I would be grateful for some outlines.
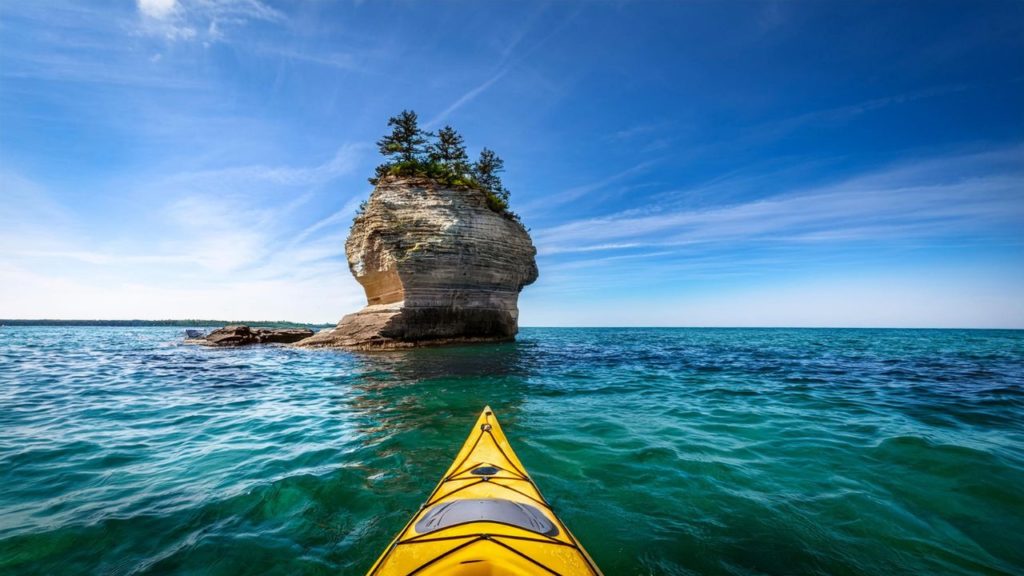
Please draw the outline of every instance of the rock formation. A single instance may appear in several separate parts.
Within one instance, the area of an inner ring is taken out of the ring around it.
[[[204,336],[194,337],[190,330],[185,343],[196,344],[207,346],[224,347],[240,346],[254,344],[287,344],[294,343],[313,336],[313,331],[308,329],[285,329],[251,328],[249,326],[233,325],[217,329]]]
[[[485,193],[474,188],[442,185],[428,178],[390,176],[381,180],[354,222],[345,247],[351,272],[365,290],[368,305],[360,311],[345,316],[335,328],[323,331],[297,345],[312,347],[339,347],[361,349],[398,348],[429,344],[512,340],[518,331],[518,295],[522,288],[537,279],[536,251],[526,230],[518,220],[489,208]]]

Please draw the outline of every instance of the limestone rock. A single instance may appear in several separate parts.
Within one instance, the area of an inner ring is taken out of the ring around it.
[[[191,333],[185,342],[191,344],[219,347],[229,347],[256,344],[291,344],[310,337],[314,335],[313,331],[308,329],[284,329],[252,328],[240,325],[233,325],[217,329],[205,336],[195,337]]]
[[[406,347],[429,344],[512,340],[518,331],[518,296],[523,287],[535,281],[538,274],[535,258],[536,250],[524,226],[512,217],[490,210],[484,193],[473,188],[441,185],[427,178],[387,178],[380,181],[361,214],[355,219],[345,246],[351,272],[365,290],[368,306],[344,317],[335,328],[317,333],[314,337],[300,342],[299,346],[369,349]]]

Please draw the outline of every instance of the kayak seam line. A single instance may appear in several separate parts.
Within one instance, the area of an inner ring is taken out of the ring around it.
[[[513,547],[497,540],[491,540],[496,544],[505,548],[534,564],[542,568],[548,572],[557,576],[562,576],[560,573],[552,569],[540,562],[530,557]]]
[[[452,468],[458,471],[473,453],[479,443],[480,439],[484,436],[482,434],[478,434],[472,445],[463,459],[456,465]],[[443,482],[443,481],[438,485],[438,489]],[[433,497],[433,492],[430,496]]]
[[[593,574],[598,575],[603,574],[596,566],[593,561],[579,543],[578,541],[547,501],[543,494],[532,479],[527,476],[526,480],[530,483],[534,490],[543,501],[544,506],[549,510],[566,536],[573,544],[573,548],[578,551]],[[511,487],[496,483],[497,484],[515,492],[520,492]],[[513,463],[502,450],[502,455],[515,467]],[[501,450],[500,446],[495,440],[495,445]],[[529,497],[527,494],[522,495]]]
[[[543,495],[540,494],[539,490],[534,486],[535,491],[537,492],[541,499],[535,498],[525,493],[510,486],[504,484],[498,483],[492,483],[496,486],[499,486],[508,490],[512,491],[525,497],[541,505],[546,508],[554,515],[554,512],[551,508],[546,501],[543,501]]]
[[[433,538],[423,538],[426,534],[417,536],[398,542],[397,545],[408,544],[427,543],[460,539],[469,538],[479,538],[480,534],[468,534],[462,535],[444,536]]]
[[[458,479],[456,477],[467,473],[482,465],[489,465],[513,475],[514,477],[525,480],[529,478],[517,474],[512,470],[496,464],[481,461],[476,464],[465,468],[452,474],[445,478],[445,481]],[[495,476],[491,476],[491,478],[495,478]],[[502,453],[503,457],[504,453]],[[509,461],[510,465],[511,461]]]
[[[501,445],[493,433],[491,428],[484,431],[490,435],[495,445],[501,454],[517,473],[528,479],[534,490],[544,502],[544,504],[555,518],[568,538],[573,542],[575,548],[580,551],[588,566],[594,574],[601,574],[600,570],[596,568],[589,556],[582,548],[576,539],[557,515],[550,504],[546,500],[543,494],[525,471],[519,469],[514,461],[506,454]],[[482,435],[481,433],[474,444],[474,450]],[[517,492],[519,492],[507,486],[503,487]],[[463,461],[468,460],[468,455]]]
[[[371,569],[369,576],[373,576],[377,574],[395,548],[401,541],[401,536],[407,532],[421,514],[416,512],[410,519],[392,541],[385,552],[378,559]],[[465,456],[455,468],[461,467],[469,458],[479,443],[484,434],[477,433],[473,443]],[[429,503],[446,482],[444,477],[435,487],[427,498],[427,502]],[[428,504],[423,504],[420,509],[422,511]],[[489,420],[488,416],[484,414],[484,421]],[[501,454],[507,458],[502,450]],[[474,431],[477,427],[474,423]]]
[[[407,576],[412,576],[434,563],[454,553],[455,552],[473,544],[476,542],[483,540],[483,538],[478,536],[479,537],[459,545],[433,558],[424,564],[415,569],[411,572],[407,573]]]
[[[542,534],[546,538],[551,538],[551,540],[545,540],[515,535],[507,535],[504,534],[500,535],[492,535],[492,538],[499,538],[512,539],[526,541],[563,546],[576,549],[571,543],[565,542],[546,536]]]
[[[451,495],[471,487],[486,482],[483,480],[479,480],[479,481],[468,484],[463,485],[445,494],[434,501],[429,501],[424,505],[425,507],[430,506],[441,500],[450,496]]]
[[[498,449],[501,454],[517,473],[524,477],[529,477],[525,471],[519,469],[516,464],[505,452],[498,441],[494,436],[491,430],[486,430],[487,434],[490,435],[495,445]]]
[[[500,538],[563,546],[578,550],[571,542],[564,542],[542,534],[546,539],[532,538],[524,536],[508,534],[490,534],[490,539],[496,539]],[[470,538],[478,538],[480,534],[466,534],[464,535],[445,536],[433,538],[423,538],[424,535],[414,537],[397,543],[398,545],[407,544],[429,543]],[[517,526],[500,522],[492,522],[516,528],[522,528]],[[450,527],[463,526],[477,522],[479,521],[476,521],[452,526]]]
[[[529,482],[529,479],[516,476],[498,476],[495,475],[486,477],[490,480],[509,480],[524,481]],[[445,481],[458,481],[476,479],[482,478],[482,476],[468,476],[470,477],[455,478],[451,478]]]
[[[430,501],[446,482],[446,478],[442,478],[431,492],[427,499],[427,503],[423,504],[418,512],[413,515],[391,542],[384,553],[378,558],[368,574],[368,576],[373,576],[377,574],[395,548],[401,541],[401,536],[407,532],[421,514],[422,510],[428,506]],[[478,434],[472,446],[461,462],[465,462],[475,449],[483,434]]]
[[[592,573],[597,576],[601,576],[602,573],[585,550],[579,543],[571,532],[559,518],[559,523],[563,529],[568,539],[573,542],[574,548],[578,550],[586,562]]]
[[[522,479],[529,482],[539,497],[539,499],[517,489],[499,482],[491,482],[492,485],[514,492],[548,509],[548,511],[555,515],[553,510],[550,505],[544,498],[533,482],[528,479]],[[478,481],[463,485],[439,496],[434,500],[428,500],[423,507],[429,507],[461,491],[489,481],[485,479],[480,479]]]
[[[446,477],[445,476],[445,481],[451,480],[455,477],[466,473],[486,463],[481,461],[476,463],[472,465],[456,471]],[[475,444],[474,447],[475,450]]]

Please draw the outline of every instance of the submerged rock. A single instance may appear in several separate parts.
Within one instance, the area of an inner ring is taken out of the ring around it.
[[[191,344],[220,347],[229,347],[256,344],[291,344],[313,336],[314,332],[308,329],[283,329],[253,328],[241,325],[234,325],[217,329],[204,336],[194,334],[194,331],[187,331],[188,338],[184,342]]]
[[[518,330],[518,292],[537,279],[536,250],[525,228],[515,217],[490,210],[484,192],[468,187],[443,185],[429,179],[388,177],[378,184],[361,214],[356,217],[345,246],[351,272],[365,290],[368,305],[360,311],[345,316],[335,328],[323,331],[297,345],[312,347],[338,347],[364,349],[409,347],[430,344],[513,340]]]

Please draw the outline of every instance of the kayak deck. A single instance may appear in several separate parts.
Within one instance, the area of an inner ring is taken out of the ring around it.
[[[579,543],[554,513],[511,448],[489,406],[480,415],[472,431],[448,471],[420,509],[396,537],[369,571],[369,576],[450,574],[460,576],[507,576],[531,574],[600,575],[600,571]]]

